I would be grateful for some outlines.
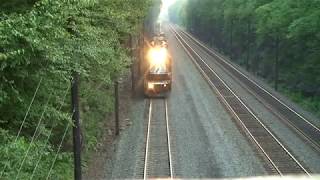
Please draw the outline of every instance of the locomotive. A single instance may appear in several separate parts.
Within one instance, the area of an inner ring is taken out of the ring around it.
[[[144,94],[149,97],[154,96],[166,96],[170,93],[172,84],[172,60],[170,55],[168,51],[168,46],[167,41],[163,35],[160,34],[152,38],[153,39],[148,45],[144,61],[145,65],[145,71],[143,79],[144,89]]]

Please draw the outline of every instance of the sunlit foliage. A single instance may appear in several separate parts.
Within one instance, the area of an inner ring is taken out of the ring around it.
[[[104,129],[100,126],[105,119],[106,113],[112,111],[112,83],[126,68],[131,63],[127,42],[130,36],[136,35],[139,31],[144,17],[152,0],[27,0],[13,0],[0,4],[1,15],[0,22],[0,129],[1,136],[0,153],[0,170],[6,167],[3,175],[0,179],[14,179],[19,171],[19,167],[39,120],[43,116],[34,143],[30,145],[31,151],[19,173],[19,178],[26,179],[30,178],[40,154],[44,154],[34,175],[34,179],[45,179],[49,168],[67,124],[70,122],[70,82],[72,71],[80,72],[81,79],[80,86],[81,118],[84,128],[85,149],[92,149],[97,141],[99,133]],[[52,179],[72,179],[72,158],[69,147],[71,141],[70,134],[67,135],[62,152],[58,154],[57,162],[53,168]],[[39,90],[31,107],[19,138],[15,143],[15,138],[39,83]],[[49,142],[45,141],[50,134]],[[52,135],[49,133],[52,127]]]
[[[179,18],[189,31],[226,54],[234,61],[245,67],[250,71],[271,82],[280,90],[292,96],[297,93],[302,99],[308,99],[308,107],[316,113],[320,111],[319,107],[320,85],[320,10],[320,1],[316,0],[301,1],[297,0],[188,0],[185,6],[181,7],[180,13],[176,14],[176,8],[172,8],[171,14]],[[176,6],[182,5],[177,2]]]

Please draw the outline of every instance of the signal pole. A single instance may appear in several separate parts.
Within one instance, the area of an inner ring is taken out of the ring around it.
[[[78,91],[79,77],[79,73],[75,71],[72,72],[71,89],[71,95],[72,111],[73,131],[73,141],[74,161],[74,179],[76,180],[80,180],[82,179],[81,166],[81,145],[80,124],[80,119],[79,104]],[[75,21],[71,16],[68,20],[68,23],[67,30],[71,35],[76,36],[78,35],[76,30],[76,26]]]
[[[119,136],[118,135],[120,134],[119,115],[119,82],[117,78],[114,83],[114,90],[115,104],[114,102],[115,108],[114,106],[115,110],[115,135]]]
[[[72,106],[72,119],[74,124],[73,129],[73,141],[74,161],[74,179],[76,180],[80,180],[82,179],[81,168],[81,153],[80,126],[80,122],[79,118],[80,118],[79,106],[78,91],[79,75],[77,72],[73,72],[73,76],[71,84],[72,84],[71,88]]]

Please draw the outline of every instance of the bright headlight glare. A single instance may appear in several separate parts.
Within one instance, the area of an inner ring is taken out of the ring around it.
[[[153,89],[154,88],[154,84],[152,83],[148,83],[148,89]]]
[[[149,53],[149,59],[153,65],[159,65],[164,64],[165,61],[167,56],[167,52],[165,48],[160,48],[158,49],[151,49]]]

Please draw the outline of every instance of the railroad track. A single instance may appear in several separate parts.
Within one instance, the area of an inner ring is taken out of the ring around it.
[[[234,80],[238,81],[240,85],[252,95],[272,113],[280,120],[285,123],[295,131],[299,134],[302,139],[308,141],[317,152],[320,152],[320,128],[315,125],[302,115],[298,112],[297,112],[292,108],[287,105],[274,95],[266,90],[266,89],[250,78],[246,74],[242,72],[230,62],[217,53],[186,32],[181,30],[180,32],[194,44],[200,50],[205,52],[212,57],[219,66],[224,69],[226,73],[230,75]]]
[[[268,161],[267,163],[273,167],[269,173],[273,174],[274,169],[279,175],[292,174],[305,174],[310,175],[307,169],[302,165],[278,139],[251,110],[234,92],[219,76],[203,59],[186,40],[182,37],[178,31],[177,31],[171,26],[171,30],[177,39],[193,61],[193,62],[210,85],[216,93],[221,101],[228,109],[233,116],[242,127],[248,135],[251,140],[255,143],[259,150],[265,157]]]
[[[173,171],[171,154],[170,135],[168,112],[167,99],[149,99],[149,106],[148,119],[146,141],[146,145],[145,154],[143,179],[163,178],[167,178],[173,179]]]

